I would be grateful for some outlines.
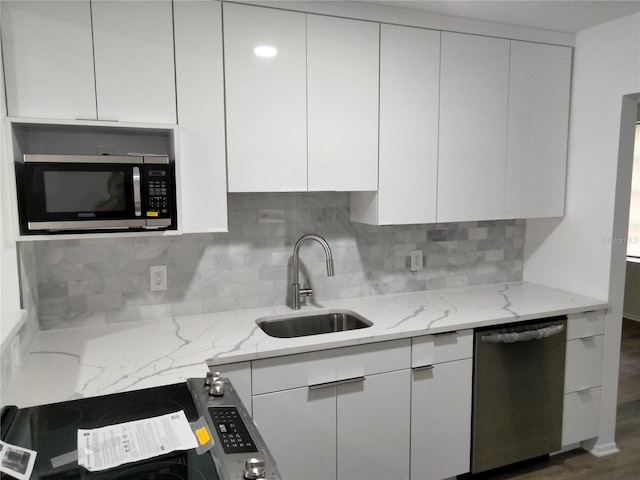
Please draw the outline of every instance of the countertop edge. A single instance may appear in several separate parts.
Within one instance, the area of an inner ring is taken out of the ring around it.
[[[87,326],[58,330],[41,331],[11,384],[0,400],[3,405],[13,404],[22,407],[114,393],[180,382],[187,378],[204,376],[209,368],[264,359],[410,338],[458,330],[478,328],[609,308],[608,302],[541,285],[524,282],[513,282],[430,291],[407,292],[322,302],[318,305],[302,307],[302,311],[340,308],[354,311],[373,322],[371,327],[351,331],[288,339],[279,339],[267,336],[256,324],[258,318],[293,313],[284,305],[243,310],[177,317],[169,317],[126,323]]]
[[[453,326],[439,327],[385,334],[381,334],[354,338],[339,338],[342,332],[334,334],[326,334],[324,342],[317,334],[314,338],[319,341],[312,345],[283,346],[279,348],[273,348],[267,351],[257,351],[249,353],[234,353],[217,357],[207,358],[206,363],[209,368],[232,364],[254,361],[283,356],[314,352],[396,340],[461,330],[501,325],[540,319],[564,315],[571,315],[609,308],[609,303],[604,301],[595,301],[594,303],[580,306],[560,308],[521,315],[506,315],[502,317],[493,317],[475,321],[462,322]],[[272,339],[276,341],[280,340],[284,343],[292,339]]]

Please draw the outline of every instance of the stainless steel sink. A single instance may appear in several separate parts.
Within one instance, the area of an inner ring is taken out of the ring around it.
[[[280,338],[290,338],[354,330],[373,326],[371,322],[353,311],[338,309],[332,309],[319,311],[303,313],[288,314],[259,318],[256,322],[261,329],[269,336]]]

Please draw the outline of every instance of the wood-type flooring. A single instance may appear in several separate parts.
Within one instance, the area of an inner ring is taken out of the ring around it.
[[[574,450],[547,458],[504,468],[482,474],[464,476],[460,478],[491,480],[640,480],[640,322],[624,319],[623,321],[616,430],[616,443],[620,453],[598,458],[581,449]]]

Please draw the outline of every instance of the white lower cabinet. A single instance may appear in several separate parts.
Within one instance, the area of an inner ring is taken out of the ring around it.
[[[294,389],[253,396],[253,417],[256,424],[285,478],[298,479],[313,479],[326,480],[336,478],[336,406],[335,389],[310,390],[307,386]]]
[[[440,480],[468,472],[470,463],[471,413],[471,393],[473,360],[468,359],[437,364],[428,370],[413,370],[411,422],[411,479]]]
[[[605,310],[577,314],[568,316],[564,398],[562,436],[562,446],[566,447],[599,436],[600,404],[603,366],[604,344]]]
[[[601,387],[595,387],[579,391],[565,394],[564,398],[562,436],[562,446],[567,447],[588,439],[597,437],[599,433],[600,410],[601,400]]]
[[[468,472],[470,468],[471,413],[472,407],[473,331],[467,330],[443,335],[414,338],[412,346],[411,439],[411,480],[440,480]]]
[[[253,417],[286,478],[326,479],[425,479],[438,480],[469,472],[470,444],[473,335],[472,329],[440,335],[429,335],[408,340],[400,340],[261,360],[252,363]]]
[[[395,341],[302,354],[253,362],[253,418],[285,477],[295,479],[368,479],[409,479],[410,383],[410,340]]]
[[[379,479],[409,479],[410,451],[409,436],[410,424],[410,369],[367,376],[363,382],[337,386],[337,479]]]
[[[253,396],[253,417],[285,477],[295,479],[407,479],[409,475],[409,369],[399,371],[372,375],[341,385],[331,385],[324,387],[304,387],[261,395]]]

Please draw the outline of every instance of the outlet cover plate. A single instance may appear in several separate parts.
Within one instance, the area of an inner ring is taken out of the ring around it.
[[[423,250],[413,250],[410,252],[411,264],[411,268],[410,266],[411,271],[415,271],[422,270],[423,268]]]
[[[167,290],[167,265],[161,265],[159,266],[150,266],[150,291],[162,291]]]

